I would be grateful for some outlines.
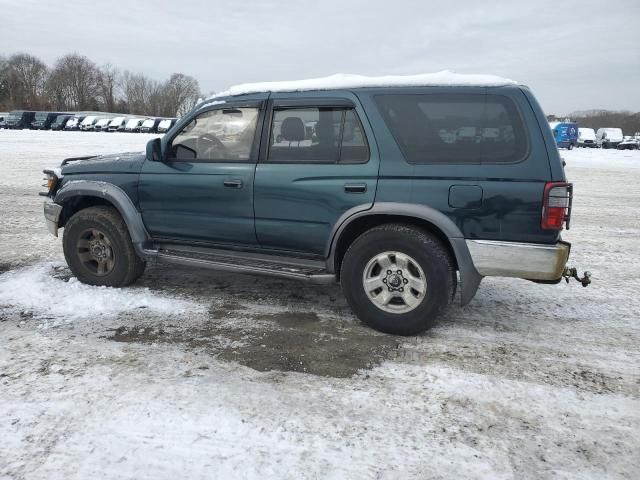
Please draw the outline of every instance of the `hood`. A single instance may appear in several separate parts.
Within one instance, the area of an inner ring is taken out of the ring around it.
[[[71,160],[62,167],[62,175],[89,173],[139,173],[145,158],[145,152],[130,152],[125,153],[97,156],[81,160]]]

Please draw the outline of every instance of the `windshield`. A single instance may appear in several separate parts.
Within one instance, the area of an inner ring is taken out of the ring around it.
[[[86,117],[82,123],[82,124],[87,125],[91,124],[95,119],[97,117],[93,116],[89,116],[87,117]]]
[[[131,119],[126,123],[126,127],[128,128],[132,128],[138,125],[139,121],[138,119]]]
[[[118,126],[122,124],[124,120],[124,118],[122,117],[115,117],[110,123],[111,126]]]
[[[163,120],[158,124],[159,128],[167,128],[170,126],[171,122],[171,120]]]
[[[154,120],[152,119],[148,119],[144,121],[142,125],[144,127],[153,127],[154,123]]]
[[[48,115],[48,113],[46,112],[38,112],[37,114],[36,112],[35,119],[38,120],[46,120]]]
[[[110,121],[110,119],[102,119],[97,122],[97,125],[102,126],[108,124]]]
[[[22,116],[22,112],[11,112],[8,117],[8,119],[14,119],[12,120],[20,119]]]
[[[57,116],[54,123],[57,124],[58,124],[62,123],[65,119],[69,117],[62,115],[58,115],[60,116]]]

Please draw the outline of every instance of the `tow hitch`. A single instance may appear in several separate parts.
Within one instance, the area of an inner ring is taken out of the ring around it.
[[[578,277],[578,273],[576,268],[565,267],[562,276],[568,284],[571,278],[573,278],[582,284],[583,287],[587,287],[591,282],[591,275],[589,271],[585,271],[582,278]]]

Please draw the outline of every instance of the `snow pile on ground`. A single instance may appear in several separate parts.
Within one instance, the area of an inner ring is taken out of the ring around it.
[[[623,171],[636,170],[640,169],[640,152],[631,150],[598,149],[592,148],[579,148],[571,151],[560,149],[560,155],[567,163],[568,167],[576,167],[596,169],[604,171]]]
[[[414,75],[393,75],[373,77],[351,74],[335,74],[330,76],[303,80],[267,82],[241,84],[232,87],[228,90],[217,94],[210,98],[238,95],[260,92],[304,91],[313,90],[324,90],[369,87],[420,86],[500,86],[516,84],[515,81],[497,76],[484,74],[460,74],[445,70],[440,72]]]
[[[0,306],[7,306],[40,319],[52,320],[54,326],[62,321],[69,322],[82,318],[109,317],[122,313],[142,309],[151,314],[179,315],[204,309],[198,303],[174,298],[168,298],[152,293],[147,289],[119,289],[86,285],[81,283],[74,277],[67,280],[53,276],[57,271],[63,271],[63,263],[43,262],[34,265],[0,275]]]

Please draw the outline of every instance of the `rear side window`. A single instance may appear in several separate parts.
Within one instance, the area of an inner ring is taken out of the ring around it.
[[[268,161],[273,162],[308,163],[363,163],[368,161],[369,152],[363,130],[355,111],[351,109],[328,107],[306,107],[304,108],[280,108],[274,111],[273,120],[271,130]]]
[[[375,101],[386,123],[407,161],[411,163],[460,163],[464,164],[513,163],[523,160],[527,153],[528,146],[526,132],[517,108],[509,98],[500,95],[480,94],[445,94],[399,95],[375,95]]]

